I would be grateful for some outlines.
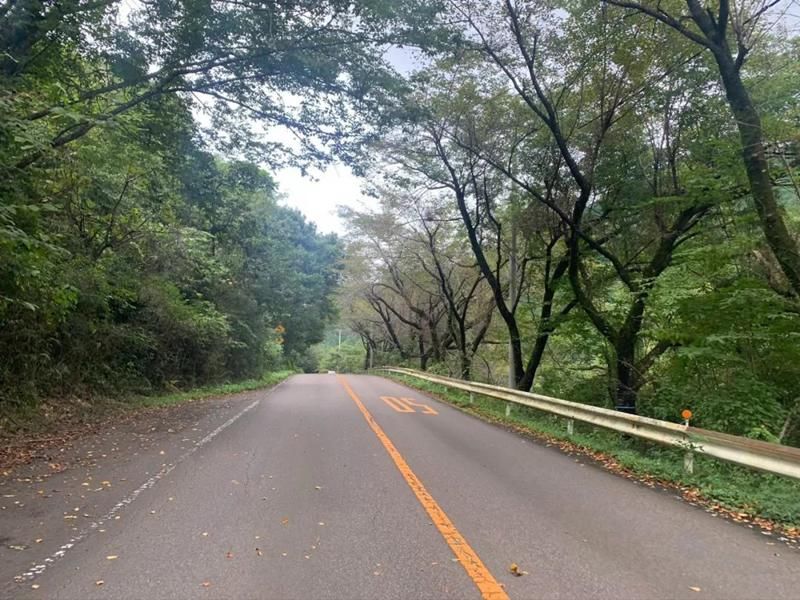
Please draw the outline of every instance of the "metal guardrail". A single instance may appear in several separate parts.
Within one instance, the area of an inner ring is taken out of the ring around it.
[[[406,375],[448,387],[509,402],[505,410],[508,415],[511,404],[521,405],[566,418],[568,433],[571,434],[574,420],[591,424],[662,444],[679,447],[685,450],[684,466],[687,471],[692,472],[694,453],[704,454],[729,462],[771,473],[800,479],[800,449],[693,427],[563,400],[542,395],[487,384],[456,379],[403,368],[383,368],[382,370]]]

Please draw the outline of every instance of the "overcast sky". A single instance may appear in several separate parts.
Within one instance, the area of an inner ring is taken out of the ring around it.
[[[311,177],[303,177],[298,169],[280,169],[275,174],[280,192],[285,195],[284,204],[298,209],[322,231],[328,233],[332,232],[341,233],[342,223],[336,214],[339,204],[354,207],[374,205],[375,199],[364,196],[361,192],[362,179],[353,175],[349,168],[341,164],[329,167],[326,171],[311,172]],[[389,49],[385,55],[394,68],[406,76],[421,66],[422,60],[419,54],[412,50],[393,47]]]
[[[278,182],[280,191],[285,197],[284,204],[298,209],[323,232],[341,233],[342,225],[336,214],[337,205],[357,207],[363,202],[370,203],[375,201],[360,194],[361,179],[353,175],[345,165],[335,165],[322,172],[313,173],[317,180],[302,176],[298,169],[283,169],[278,171],[275,176]]]

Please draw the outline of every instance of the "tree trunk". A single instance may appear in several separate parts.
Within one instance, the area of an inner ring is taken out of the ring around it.
[[[636,406],[638,398],[638,374],[635,367],[635,340],[620,338],[615,348],[616,360],[616,373],[615,408],[620,411],[631,414],[636,414]]]
[[[790,285],[793,295],[800,296],[800,253],[796,242],[789,232],[775,197],[763,141],[762,127],[759,115],[741,78],[740,73],[726,47],[713,52],[719,68],[729,105],[735,118],[740,134],[742,149],[742,158],[745,166],[753,200],[767,241]]]
[[[364,367],[365,372],[371,368],[372,356],[372,347],[368,342],[365,346],[365,350]]]
[[[552,315],[553,303],[556,291],[555,286],[556,282],[560,280],[568,268],[569,262],[568,257],[563,257],[558,263],[552,276],[546,283],[541,305],[536,340],[527,364],[524,375],[518,387],[522,391],[530,391],[534,384],[536,375],[541,364],[550,336],[555,330],[561,317],[565,316],[578,302],[573,300],[563,308],[554,320]],[[549,272],[550,259],[548,255],[547,269]]]
[[[460,354],[460,378],[467,381],[471,380],[471,360],[465,348],[462,348]]]
[[[517,251],[517,238],[516,215],[515,207],[512,205],[511,236],[511,246],[509,256],[509,306],[512,307],[512,312],[517,300]],[[514,348],[509,342],[508,355],[509,372],[508,383],[509,388],[515,388],[525,391],[529,391],[530,387],[525,388],[524,378],[522,373],[517,372],[515,367]]]
[[[625,413],[635,414],[639,388],[641,384],[641,377],[636,360],[636,348],[644,318],[644,314],[649,294],[647,290],[640,290],[634,299],[629,309],[625,322],[613,341],[615,352],[616,376],[616,409]]]
[[[530,356],[526,370],[522,379],[518,385],[518,390],[527,392],[530,391],[533,386],[538,369],[541,364],[551,331],[542,331],[540,326],[535,343]]]
[[[421,332],[418,338],[419,358],[419,362],[420,370],[425,371],[427,370],[428,362],[430,354],[429,352],[425,350],[425,346],[423,338]]]

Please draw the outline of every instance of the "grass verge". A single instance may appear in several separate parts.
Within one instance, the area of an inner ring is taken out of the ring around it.
[[[230,383],[208,386],[180,392],[147,396],[138,396],[124,403],[130,407],[135,408],[139,407],[146,408],[171,406],[189,401],[249,391],[278,384],[296,372],[289,370],[268,373],[260,378],[246,380],[235,383]]]
[[[43,453],[51,446],[61,445],[85,435],[101,430],[110,424],[137,418],[145,413],[153,413],[197,400],[243,392],[275,385],[292,375],[295,371],[287,370],[268,373],[261,378],[203,387],[185,391],[150,395],[140,395],[123,398],[59,398],[17,408],[13,413],[0,414],[0,468],[7,469],[17,465],[26,464]]]
[[[408,376],[391,373],[388,377],[433,396],[482,419],[505,425],[571,452],[578,452],[591,457],[608,469],[652,486],[660,485],[677,490],[687,501],[703,507],[708,511],[773,532],[782,541],[800,541],[800,482],[784,477],[752,471],[697,454],[694,461],[694,472],[691,476],[683,471],[683,451],[661,446],[586,424],[575,422],[573,435],[567,435],[565,420],[525,406],[513,406],[510,416],[505,415],[506,402],[477,395],[470,403],[469,394]]]

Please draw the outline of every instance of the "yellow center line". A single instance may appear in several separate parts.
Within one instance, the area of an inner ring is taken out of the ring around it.
[[[452,522],[411,469],[405,460],[350,386],[344,377],[338,376],[340,382],[357,406],[371,428],[387,451],[405,480],[460,563],[479,590],[484,600],[508,600],[507,594]]]

